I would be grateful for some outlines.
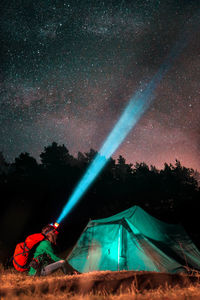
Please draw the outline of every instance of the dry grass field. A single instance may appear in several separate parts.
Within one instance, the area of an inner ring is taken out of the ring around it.
[[[60,272],[55,273],[47,277],[30,277],[25,274],[20,274],[13,269],[5,270],[1,266],[0,271],[0,300],[11,300],[50,299],[62,300],[66,299],[75,300],[101,300],[105,299],[110,300],[145,300],[143,299],[154,300],[183,300],[190,299],[195,300],[200,299],[200,278],[198,274],[194,274],[190,276],[178,274],[171,275],[163,273],[147,272],[136,272],[130,271],[112,272],[108,271],[102,272],[93,272],[85,274],[75,275],[70,276],[64,275]]]

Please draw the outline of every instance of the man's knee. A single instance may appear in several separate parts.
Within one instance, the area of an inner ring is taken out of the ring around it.
[[[65,260],[60,260],[59,262],[63,264],[65,263]]]

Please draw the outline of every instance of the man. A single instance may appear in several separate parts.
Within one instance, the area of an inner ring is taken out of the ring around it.
[[[39,275],[43,276],[48,275],[55,271],[61,268],[64,274],[72,274],[73,272],[74,271],[66,261],[61,259],[57,256],[54,253],[54,251],[52,245],[56,245],[56,243],[58,232],[54,226],[52,225],[48,225],[43,228],[41,233],[45,236],[44,240],[41,241],[37,247],[34,253],[33,258],[30,264],[30,266],[29,275],[33,276],[35,275]]]

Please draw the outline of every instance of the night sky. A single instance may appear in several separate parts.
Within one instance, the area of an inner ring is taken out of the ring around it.
[[[165,162],[174,164],[177,158],[185,166],[200,170],[200,84],[200,25],[193,25],[193,17],[200,8],[200,2],[186,0],[172,1],[145,0],[133,1],[99,1],[91,0],[85,1],[45,0],[37,1],[27,0],[21,1],[8,0],[2,6],[0,22],[1,27],[0,116],[0,149],[7,160],[11,161],[22,152],[28,152],[37,159],[44,148],[54,141],[60,144],[65,144],[71,153],[76,156],[78,151],[87,152],[92,148],[98,150],[120,116],[130,98],[135,92],[152,78],[180,35],[184,35],[185,30],[189,32],[190,40],[156,90],[156,96],[154,102],[114,155],[115,159],[120,153],[130,162],[145,162],[162,169]]]

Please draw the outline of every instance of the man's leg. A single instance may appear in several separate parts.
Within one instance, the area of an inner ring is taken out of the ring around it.
[[[45,276],[50,274],[61,268],[65,274],[66,264],[65,260],[60,260],[60,261],[50,264],[42,268],[41,272],[41,276]]]

